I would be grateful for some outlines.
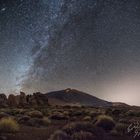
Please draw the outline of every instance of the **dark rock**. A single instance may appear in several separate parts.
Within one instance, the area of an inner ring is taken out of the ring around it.
[[[24,92],[20,92],[19,101],[19,106],[23,106],[27,105],[26,94]]]
[[[26,97],[27,103],[28,105],[32,105],[33,106],[37,105],[37,102],[34,96],[32,95],[27,95]]]
[[[43,94],[39,92],[35,93],[33,95],[37,103],[37,105],[48,105],[48,99],[45,94]]]
[[[8,105],[12,107],[17,107],[18,105],[18,101],[15,95],[11,94],[8,96]]]
[[[5,94],[0,94],[0,107],[7,107],[7,98]]]

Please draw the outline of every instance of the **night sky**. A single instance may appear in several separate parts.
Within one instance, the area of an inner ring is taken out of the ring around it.
[[[135,105],[140,105],[139,101],[140,95],[140,0],[0,0],[0,92],[6,94],[19,92],[21,90],[27,93],[32,93],[38,91],[45,93],[49,91],[70,88],[75,88],[77,89],[107,100],[124,102]]]

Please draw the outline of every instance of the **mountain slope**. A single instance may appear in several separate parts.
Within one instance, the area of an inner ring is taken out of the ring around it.
[[[97,106],[95,107],[104,106],[112,106],[112,103],[110,102],[105,101],[93,96],[83,92],[73,89],[67,89],[63,90],[57,91],[46,93],[46,95],[48,98],[50,104],[57,105],[76,105],[91,106]]]

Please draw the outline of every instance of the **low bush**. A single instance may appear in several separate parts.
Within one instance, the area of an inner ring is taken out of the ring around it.
[[[0,132],[2,132],[7,133],[5,132],[9,133],[13,133],[18,131],[19,130],[19,126],[17,122],[11,118],[4,118],[0,120]]]
[[[74,123],[75,122],[68,124],[63,127],[63,129],[67,134],[72,135],[73,133],[83,131],[92,132],[94,127],[93,124],[92,124],[88,122],[76,122]]]
[[[50,117],[50,119],[57,120],[67,120],[68,118],[68,116],[64,114],[59,112],[57,112],[53,113]]]
[[[29,112],[26,114],[33,118],[43,118],[43,116],[42,112],[35,110],[30,112]]]
[[[127,131],[128,125],[121,123],[117,123],[115,127],[116,131],[121,135],[125,134]]]
[[[88,135],[90,133],[95,135],[93,136],[96,136],[99,140],[102,136],[103,138],[104,132],[101,128],[95,127],[92,123],[88,122],[74,122],[76,123],[72,122],[74,123],[70,123],[64,126],[62,130],[67,133],[67,134],[71,136],[75,133],[81,134],[78,132],[89,132]]]
[[[45,117],[42,119],[42,124],[45,126],[49,126],[47,125],[51,124],[51,120],[49,118]]]
[[[91,116],[85,116],[83,119],[83,121],[91,121],[92,120]]]
[[[95,138],[95,137],[91,132],[79,131],[81,132],[77,132],[72,135],[72,139],[75,140],[94,140]]]
[[[95,121],[95,126],[101,127],[102,128],[106,131],[110,131],[111,130],[115,127],[115,123],[112,117],[105,115],[100,115],[99,117],[98,115],[96,122]]]
[[[72,140],[70,136],[68,136],[65,132],[61,131],[57,131],[53,133],[49,139],[50,140]]]

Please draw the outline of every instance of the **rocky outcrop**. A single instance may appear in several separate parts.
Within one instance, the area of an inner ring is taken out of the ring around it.
[[[37,102],[34,96],[32,95],[27,95],[26,98],[27,102],[29,105],[33,105],[33,106],[37,105]]]
[[[15,95],[11,94],[8,96],[8,98],[7,102],[9,106],[15,107],[18,106],[18,101]]]
[[[48,99],[45,94],[39,93],[41,92],[34,93],[31,95],[27,95],[23,92],[20,92],[20,94],[15,96],[14,94],[10,94],[8,97],[8,99],[5,94],[0,94],[0,107],[24,107],[33,106],[37,106],[48,105]]]
[[[37,105],[41,106],[44,105],[48,105],[48,99],[46,95],[39,92],[35,92],[37,93],[33,93],[33,95],[28,95],[26,96],[27,102],[28,104],[33,105]]]
[[[7,106],[7,98],[5,94],[0,94],[0,106],[5,107]]]
[[[20,106],[24,106],[28,104],[27,103],[26,94],[24,92],[20,92],[19,99],[19,104]]]
[[[48,104],[48,99],[45,94],[43,94],[39,92],[35,93],[33,95],[38,105],[46,105],[47,102]]]

